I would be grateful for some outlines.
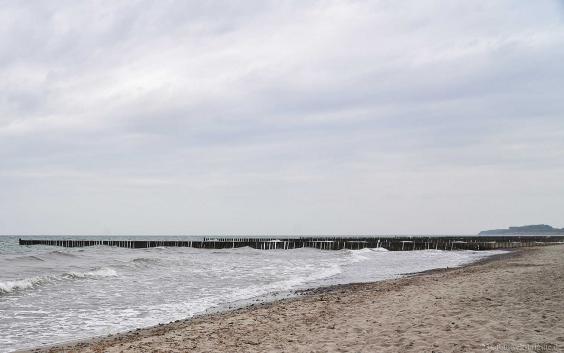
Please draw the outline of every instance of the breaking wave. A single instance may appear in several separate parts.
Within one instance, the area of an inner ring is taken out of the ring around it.
[[[39,261],[44,262],[45,260],[37,256],[31,255],[27,255],[29,256],[20,256],[14,259],[17,261]]]
[[[54,251],[49,252],[50,255],[52,255],[64,257],[75,257],[77,256],[68,252],[56,250]]]
[[[68,272],[57,275],[48,275],[40,277],[34,277],[0,282],[0,295],[8,294],[14,292],[33,289],[49,283],[54,283],[58,281],[66,280],[95,278],[114,277],[118,276],[118,272],[111,268],[100,268],[91,271],[79,272]]]
[[[33,288],[49,280],[43,277],[34,277],[32,278],[27,278],[19,280],[8,281],[0,282],[0,294],[5,294],[10,293],[15,291],[19,291]]]
[[[111,277],[115,277],[119,274],[113,269],[109,268],[101,268],[99,269],[90,271],[82,272],[68,272],[63,274],[63,277],[68,278],[78,278],[76,279],[85,278],[96,278]]]

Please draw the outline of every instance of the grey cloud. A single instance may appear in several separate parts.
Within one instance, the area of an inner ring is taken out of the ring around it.
[[[468,232],[526,222],[562,225],[563,189],[555,180],[564,177],[564,102],[561,98],[564,52],[564,28],[559,1],[497,1],[448,2],[438,1],[384,1],[244,2],[127,1],[121,2],[6,2],[0,14],[0,233],[94,233],[109,229],[121,233],[273,233]]]

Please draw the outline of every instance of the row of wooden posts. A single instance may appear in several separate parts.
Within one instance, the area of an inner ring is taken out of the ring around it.
[[[443,250],[488,250],[506,248],[541,246],[559,243],[564,243],[564,236],[460,236],[426,237],[421,236],[405,237],[394,236],[390,237],[374,237],[313,237],[283,238],[267,237],[263,238],[249,237],[227,237],[219,238],[209,237],[198,240],[109,240],[65,239],[19,239],[19,244],[27,246],[32,245],[43,245],[67,247],[104,246],[111,246],[129,248],[176,247],[187,247],[213,249],[248,247],[265,250],[282,249],[291,249],[307,247],[328,250],[375,248],[383,248],[393,251],[422,250],[432,249]]]

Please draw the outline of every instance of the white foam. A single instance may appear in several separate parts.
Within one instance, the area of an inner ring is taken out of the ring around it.
[[[98,278],[111,277],[119,276],[118,274],[114,269],[108,268],[101,268],[96,270],[81,272],[68,272],[61,275],[48,275],[0,282],[0,294],[5,294],[13,292],[32,289],[44,284],[51,283],[66,279]]]
[[[3,294],[21,290],[29,289],[34,287],[42,283],[47,279],[39,277],[34,277],[32,278],[27,278],[19,280],[8,281],[0,282],[0,294]]]
[[[368,255],[371,253],[370,249],[366,248],[363,249],[357,250],[345,250],[349,255],[350,253],[350,262],[352,263],[356,263],[368,260],[370,258],[366,256],[363,255]]]
[[[389,250],[385,248],[381,247],[377,247],[379,248],[375,248],[367,249],[373,252],[389,252]]]
[[[111,277],[115,277],[118,275],[116,271],[114,269],[110,268],[101,268],[96,270],[83,272],[73,272],[73,271],[65,273],[63,276],[69,278],[90,278]]]

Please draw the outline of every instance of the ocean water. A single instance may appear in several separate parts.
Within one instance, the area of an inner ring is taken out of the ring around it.
[[[295,290],[342,283],[377,281],[435,268],[456,267],[502,251],[439,251],[435,250],[394,252],[378,249],[326,251],[308,248],[289,250],[257,250],[250,248],[222,249],[164,248],[130,249],[101,246],[78,248],[66,248],[42,246],[19,246],[15,237],[0,237],[0,353],[93,336],[103,335],[190,317],[209,310],[271,297],[277,294],[290,294]]]

